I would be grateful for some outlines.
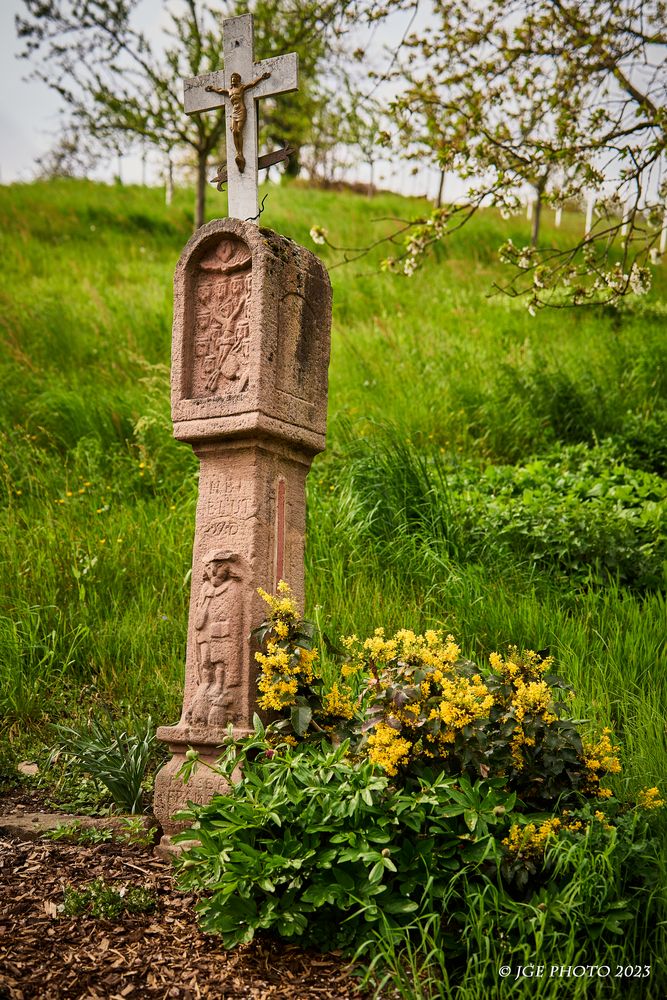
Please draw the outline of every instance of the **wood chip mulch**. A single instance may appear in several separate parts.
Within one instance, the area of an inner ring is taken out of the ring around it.
[[[260,1000],[358,1000],[361,996],[342,956],[311,953],[278,941],[260,940],[228,952],[216,937],[204,936],[197,927],[193,897],[175,891],[170,864],[155,857],[149,849],[108,844],[81,846],[48,841],[20,842],[8,836],[0,840],[0,1000],[143,1000],[148,997],[193,1000],[200,998],[250,998]],[[100,876],[109,886],[145,887],[157,896],[157,907],[153,913],[127,916],[116,922],[90,917],[64,917],[59,910],[65,886],[83,887]]]

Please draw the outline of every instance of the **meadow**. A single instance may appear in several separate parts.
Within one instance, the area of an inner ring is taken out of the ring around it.
[[[496,248],[509,236],[519,245],[528,241],[528,221],[484,212],[431,256],[411,279],[378,270],[385,247],[342,267],[339,252],[312,244],[310,228],[321,224],[337,246],[361,246],[419,207],[418,201],[311,190],[294,184],[270,187],[262,223],[317,251],[331,269],[334,309],[327,451],[316,459],[308,481],[307,608],[330,637],[371,634],[376,627],[438,628],[454,634],[467,656],[480,661],[511,644],[550,652],[577,693],[575,713],[612,728],[624,748],[623,773],[613,781],[620,798],[665,781],[667,770],[667,671],[665,667],[665,470],[667,466],[667,305],[664,263],[655,269],[652,293],[614,307],[544,311],[531,318],[522,302],[492,290],[504,277]],[[158,190],[62,181],[0,188],[3,269],[0,275],[0,548],[0,708],[4,757],[19,759],[45,752],[52,722],[81,720],[105,705],[136,720],[176,721],[180,708],[197,472],[190,448],[172,441],[168,399],[172,272],[191,229],[191,192],[180,191],[169,208]],[[209,197],[209,217],[224,214],[224,201]],[[561,239],[547,212],[544,240]],[[583,216],[569,214],[563,226],[581,229]]]

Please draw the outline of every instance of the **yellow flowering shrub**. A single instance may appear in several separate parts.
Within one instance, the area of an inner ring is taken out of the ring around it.
[[[323,704],[326,714],[332,716],[342,719],[348,720],[353,718],[355,713],[355,707],[349,692],[343,688],[338,682],[334,682],[330,690],[324,694]]]
[[[599,735],[584,732],[568,715],[573,691],[553,673],[553,658],[511,646],[505,655],[492,652],[486,669],[465,658],[454,636],[437,630],[388,632],[379,627],[369,636],[346,635],[338,652],[328,640],[321,645],[325,671],[331,678],[331,656],[340,658],[338,678],[323,682],[314,626],[301,619],[288,585],[282,582],[274,596],[260,591],[268,607],[268,618],[255,633],[261,648],[257,653],[259,708],[277,715],[267,731],[269,742],[279,735],[279,742],[266,751],[268,761],[337,747],[354,774],[364,768],[385,795],[415,802],[404,811],[417,822],[424,803],[431,795],[447,797],[436,835],[455,839],[456,856],[467,849],[475,862],[495,856],[503,882],[519,893],[548,885],[551,878],[567,878],[581,856],[618,851],[635,867],[637,859],[630,846],[648,831],[655,811],[665,805],[657,787],[642,789],[635,805],[618,801],[604,780],[620,773],[619,750],[608,728]],[[385,808],[384,797],[372,807]]]
[[[601,779],[607,775],[615,775],[621,773],[621,766],[618,756],[618,750],[611,742],[612,730],[605,728],[601,737],[596,741],[588,737],[584,737],[582,742],[583,754],[586,770],[586,790],[589,794],[604,798],[611,797],[611,790],[600,785]]]
[[[552,815],[540,822],[512,823],[507,836],[500,841],[505,851],[501,869],[505,878],[508,882],[514,881],[519,888],[527,884],[529,876],[535,876],[538,872],[543,874],[545,866],[545,852],[549,844],[554,844],[566,834],[575,835],[588,833],[588,825],[576,818],[567,819]],[[563,817],[569,814],[564,810]]]
[[[567,687],[549,673],[554,661],[531,650],[521,652],[512,646],[506,658],[495,652],[490,655],[490,671],[484,677],[476,665],[463,657],[454,636],[433,630],[420,634],[404,629],[389,636],[379,627],[370,638],[347,637],[342,640],[347,656],[348,676],[362,674],[368,677],[367,728],[376,730],[367,739],[369,756],[391,775],[427,768],[476,777],[504,777],[528,801],[552,801],[564,792],[571,792],[584,784],[586,771],[580,736],[574,724],[564,716]],[[385,741],[391,738],[381,726],[387,727],[409,745],[397,759],[385,755]]]
[[[269,608],[269,616],[253,633],[261,648],[255,654],[255,659],[260,668],[258,679],[258,707],[265,712],[289,713],[289,717],[276,725],[289,725],[297,736],[304,737],[311,727],[323,732],[332,720],[339,723],[351,720],[355,713],[354,699],[343,678],[327,691],[314,670],[320,653],[314,646],[314,626],[301,618],[289,585],[282,580],[278,583],[276,595],[271,595],[259,587],[258,592]]]
[[[394,779],[404,781],[421,774],[443,773],[476,779],[503,779],[507,788],[535,810],[549,810],[559,798],[565,806],[580,796],[599,801],[613,797],[603,779],[621,772],[617,752],[608,729],[599,738],[582,737],[579,725],[567,716],[572,690],[552,673],[553,657],[511,646],[505,655],[493,651],[486,671],[464,657],[453,635],[432,628],[421,634],[407,628],[390,633],[378,626],[369,637],[351,635],[341,638],[339,677],[326,685],[319,675],[313,625],[301,619],[288,585],[281,581],[275,595],[259,591],[269,608],[268,618],[256,632],[262,648],[255,656],[259,665],[259,708],[283,715],[283,722],[298,738],[350,738],[355,752],[366,756]],[[653,800],[648,789],[642,801],[648,810]]]
[[[502,844],[506,847],[509,854],[515,858],[525,857],[534,859],[543,857],[546,844],[549,837],[557,836],[563,824],[559,817],[553,817],[537,825],[531,822],[524,825],[513,824],[510,829],[508,837],[502,840]]]

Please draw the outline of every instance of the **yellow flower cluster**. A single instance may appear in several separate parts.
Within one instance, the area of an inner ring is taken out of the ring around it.
[[[444,678],[440,681],[442,692],[442,699],[438,707],[431,712],[430,719],[439,718],[450,730],[457,731],[462,729],[478,718],[485,717],[494,703],[493,697],[479,675],[475,675],[471,681],[464,677]]]
[[[341,641],[344,646],[358,662],[351,668],[352,673],[369,661],[376,665],[389,664],[397,660],[411,667],[426,667],[436,675],[436,679],[450,673],[453,665],[460,658],[461,650],[450,634],[443,639],[441,631],[428,630],[422,635],[407,629],[401,629],[390,638],[386,638],[384,628],[377,628],[372,636],[361,642],[356,635],[342,637]]]
[[[535,860],[543,857],[546,844],[550,837],[555,836],[564,831],[577,832],[583,830],[583,823],[579,821],[563,821],[556,816],[538,825],[531,823],[525,825],[513,824],[507,837],[501,842],[515,858],[531,859]]]
[[[510,648],[510,656],[506,659],[496,652],[491,653],[489,657],[490,664],[493,670],[498,673],[507,681],[514,683],[520,681],[525,683],[538,680],[553,665],[553,657],[547,657],[543,659],[535,652],[531,650],[524,651],[520,656],[516,645]]]
[[[280,580],[277,586],[277,593],[274,597],[261,588],[257,591],[260,596],[269,606],[272,613],[270,618],[281,620],[289,625],[293,621],[298,618],[298,614],[297,607],[289,586],[284,580]]]
[[[338,682],[335,682],[330,691],[326,693],[323,702],[323,706],[327,714],[343,719],[353,719],[355,712],[354,706],[348,692],[339,688]]]
[[[261,709],[279,711],[294,704],[300,683],[306,685],[313,681],[313,663],[318,654],[316,650],[306,650],[299,647],[292,649],[286,648],[291,629],[298,621],[298,611],[289,585],[281,579],[277,587],[277,593],[274,597],[259,587],[258,593],[271,609],[270,621],[273,635],[267,642],[266,653],[259,652],[255,653],[256,662],[262,667],[258,685],[260,693],[258,704]]]
[[[607,818],[603,812],[597,809],[594,813],[594,817],[598,822],[602,824],[603,828],[607,831],[611,831],[613,828],[613,826],[607,822]]]
[[[275,633],[279,638],[283,639],[288,637],[289,633],[289,626],[286,621],[281,620],[277,620],[274,624],[273,628]]]
[[[398,731],[384,723],[379,723],[368,740],[369,752],[369,759],[383,768],[387,774],[391,776],[395,775],[400,764],[406,762],[411,748],[411,743],[400,735]]]
[[[519,723],[523,721],[527,713],[542,715],[545,724],[552,724],[558,717],[547,710],[552,702],[552,693],[548,684],[543,680],[526,683],[520,678],[515,681],[515,691],[511,703],[514,710],[515,717]]]
[[[259,652],[255,653],[255,658],[262,668],[258,684],[260,695],[258,702],[260,708],[266,710],[281,710],[294,704],[298,689],[299,683],[308,684],[313,681],[313,663],[318,654],[316,650],[307,650],[299,648],[293,653],[281,648],[275,640],[268,640],[266,654]]]
[[[588,791],[601,797],[611,797],[611,789],[600,787],[600,778],[606,774],[620,774],[621,766],[616,750],[611,741],[612,729],[604,728],[603,734],[597,742],[583,739],[583,757],[587,771]]]
[[[648,810],[657,809],[665,805],[665,801],[660,798],[660,793],[657,787],[641,789],[637,797],[637,805],[641,808]]]
[[[552,818],[538,825],[531,823],[525,825],[513,824],[507,837],[502,842],[510,854],[517,858],[539,858],[543,856],[546,843],[549,838],[558,834],[562,826],[562,821],[557,818]]]
[[[525,766],[525,760],[522,749],[524,746],[531,747],[535,746],[535,738],[526,736],[522,728],[515,729],[515,731],[510,744],[512,760],[517,770],[522,770]]]

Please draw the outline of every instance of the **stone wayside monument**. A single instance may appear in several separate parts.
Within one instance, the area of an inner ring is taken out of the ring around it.
[[[177,774],[189,747],[198,751],[203,762],[214,763],[230,722],[237,737],[250,733],[256,705],[256,668],[250,632],[266,615],[256,588],[274,589],[280,579],[288,580],[298,601],[303,599],[303,555],[305,524],[305,479],[314,456],[324,449],[331,308],[331,288],[325,266],[309,251],[251,221],[257,216],[257,131],[254,101],[259,97],[296,87],[296,57],[281,57],[256,65],[252,53],[252,17],[247,15],[223,21],[225,72],[185,81],[186,111],[192,113],[219,106],[223,97],[227,119],[227,162],[230,213],[240,217],[217,220],[202,227],[187,244],[176,267],[172,356],[172,414],[175,438],[190,444],[201,462],[193,555],[183,708],[179,723],[158,728],[158,738],[168,743],[172,758],[157,775],[153,808],[164,830],[163,850],[177,826],[171,817],[189,801],[204,802],[223,787],[221,777],[200,764],[186,786]]]

